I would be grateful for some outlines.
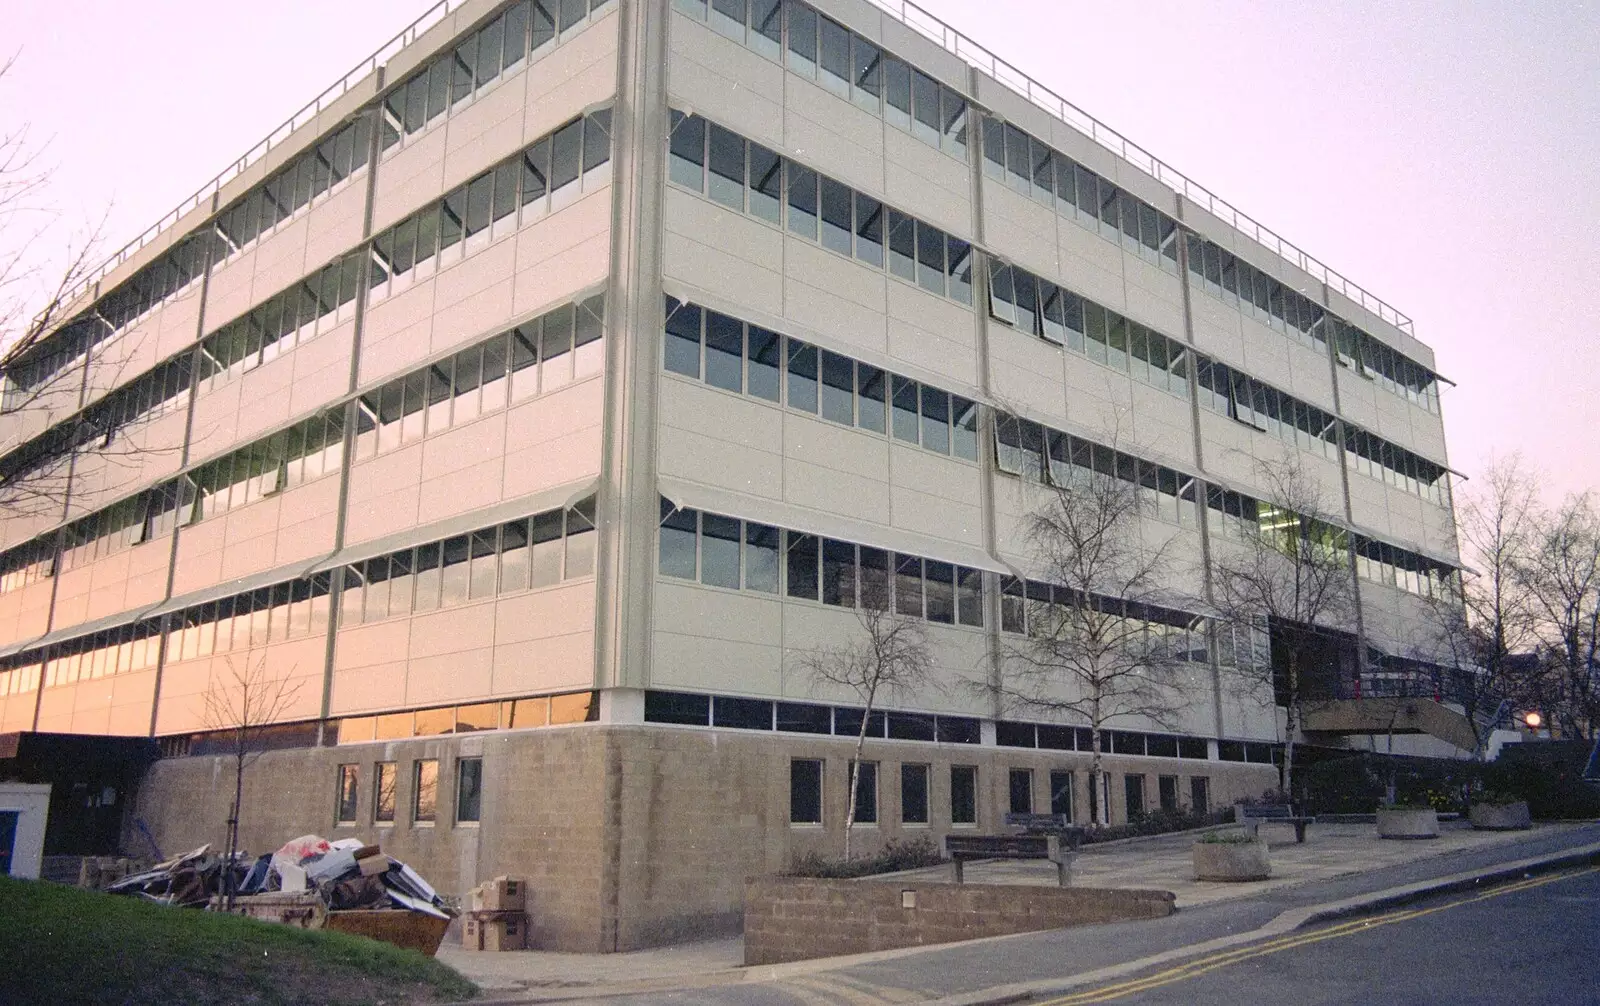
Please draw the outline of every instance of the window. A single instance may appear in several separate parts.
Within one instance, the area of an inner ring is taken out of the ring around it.
[[[895,275],[930,292],[969,306],[972,302],[972,249],[970,244],[906,214],[888,209],[887,236],[884,205],[844,184],[779,155],[699,117],[673,110],[669,155],[669,177],[673,183],[774,224],[783,224],[790,233],[878,269],[885,268],[885,241],[890,249],[886,267]]]
[[[1074,775],[1071,771],[1053,770],[1050,774],[1050,810],[1052,814],[1064,815],[1066,820],[1070,822],[1074,819]]]
[[[901,764],[901,820],[903,824],[929,824],[929,809],[928,792],[929,766],[924,764]]]
[[[359,786],[359,765],[345,764],[338,767],[338,790],[336,812],[336,825],[353,825],[357,820],[357,810]]]
[[[1160,775],[1158,779],[1158,800],[1160,809],[1165,812],[1176,812],[1180,809],[1179,804],[1179,777],[1172,775]]]
[[[1131,823],[1145,815],[1145,779],[1144,775],[1129,774],[1124,777],[1126,820]]]
[[[878,821],[877,762],[859,762],[859,777],[856,783],[854,824],[876,824]],[[847,764],[847,771],[853,771],[857,763],[853,761]]]
[[[457,761],[456,814],[456,823],[478,823],[481,819],[483,768],[482,758],[463,758]]]
[[[374,821],[380,823],[391,823],[395,821],[396,803],[397,762],[379,762],[376,766],[374,797]]]
[[[1196,776],[1190,778],[1190,807],[1193,812],[1203,814],[1210,812],[1209,791],[1209,778],[1201,776]]]
[[[412,822],[420,824],[434,823],[437,814],[438,764],[437,759],[420,759],[413,763]]]
[[[1014,768],[1009,771],[1009,809],[1011,813],[1030,814],[1033,809],[1032,780],[1032,770]]]
[[[790,784],[790,825],[809,824],[822,824],[822,796],[823,762],[819,760],[796,759],[791,761]]]
[[[952,825],[977,825],[977,766],[952,765],[950,771],[951,819]]]

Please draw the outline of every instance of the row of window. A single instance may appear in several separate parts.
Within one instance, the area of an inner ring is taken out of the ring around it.
[[[1209,742],[1205,737],[1103,729],[1101,737],[1101,753],[1150,757],[1166,757],[1205,760],[1209,758]],[[1026,722],[996,721],[996,742],[998,746],[1070,751],[1092,752],[1094,744],[1093,728]]]
[[[1339,425],[1333,415],[1278,390],[1229,366],[1202,356],[1198,358],[1197,377],[1200,406],[1279,439],[1287,444],[1337,462],[1339,453]]]
[[[9,593],[48,578],[54,575],[57,549],[54,535],[33,540],[0,553],[0,594]]]
[[[593,574],[595,561],[594,502],[593,497],[565,510],[551,511],[344,566],[339,625],[345,627],[455,606],[475,600],[548,586]]]
[[[412,825],[434,826],[438,821],[439,785],[439,759],[418,759],[411,762],[409,820]],[[456,759],[455,824],[476,824],[481,820],[483,775],[481,757]],[[376,762],[372,801],[373,824],[392,826],[396,820],[398,795],[398,763],[391,761]],[[360,766],[355,764],[338,765],[335,814],[335,826],[354,826],[357,822],[360,785]]]
[[[575,119],[373,238],[369,299],[376,303],[487,245],[491,241],[566,205],[598,180],[611,155],[611,110],[605,108]]]
[[[775,594],[788,596],[845,608],[872,607],[942,624],[984,625],[982,572],[958,565],[776,528],[754,522],[678,508],[663,498],[658,569],[662,576],[699,581],[705,585]]]
[[[1114,449],[1004,413],[996,413],[996,461],[999,471],[1067,490],[1095,477],[1116,478],[1139,487],[1148,515],[1189,527],[1198,526],[1197,481],[1194,477]]]
[[[150,421],[185,407],[193,376],[193,358],[185,354],[161,364],[108,395],[87,410],[82,420],[100,436],[103,445],[109,445],[121,430],[138,423]]]
[[[61,534],[61,571],[66,572],[156,537],[175,526],[179,487],[175,482],[147,490],[78,519],[66,527]],[[51,531],[42,540],[54,540],[57,536]]]
[[[234,202],[217,217],[214,227],[225,241],[224,255],[235,253],[315,201],[341,188],[343,183],[367,166],[371,135],[371,117],[363,112],[347,123],[331,131],[324,139]]]
[[[1450,566],[1387,543],[1358,536],[1355,548],[1355,562],[1358,575],[1369,581],[1393,587],[1424,597],[1450,600],[1459,598],[1459,572]]]
[[[344,745],[499,730],[528,729],[595,721],[599,713],[598,692],[581,692],[559,695],[488,702],[359,717],[347,717],[337,723],[337,743]]]
[[[514,403],[553,391],[600,372],[603,360],[604,294],[597,294],[576,305],[566,305],[448,358],[395,379],[357,399],[358,423],[355,458],[360,461],[487,415]]]
[[[863,730],[862,708],[677,692],[648,691],[645,698],[644,722],[749,730],[858,737]],[[866,737],[976,745],[982,741],[979,720],[968,717],[874,710],[866,720]]]
[[[1448,469],[1365,431],[1345,425],[1345,463],[1353,471],[1382,481],[1394,488],[1411,493],[1440,506],[1450,506]]]
[[[1437,379],[1433,372],[1356,327],[1331,314],[1322,307],[1266,273],[1203,238],[1188,234],[1189,269],[1208,293],[1264,324],[1286,334],[1312,349],[1324,353],[1331,337],[1339,363],[1379,382],[1387,389],[1438,415],[1439,409]]]
[[[1189,394],[1187,346],[1024,270],[990,258],[990,317],[1058,346],[1062,346],[1149,385],[1187,399]]]
[[[1170,216],[1016,127],[989,117],[984,122],[984,174],[1055,210],[1059,215],[1094,231],[1173,273],[1177,271],[1179,229]]]
[[[865,195],[702,118],[672,110],[669,179],[720,204],[778,226],[841,255],[851,257],[962,304],[972,304],[972,245]]]
[[[338,408],[310,418],[192,470],[187,477],[186,493],[196,502],[192,511],[180,513],[179,523],[186,526],[342,470],[345,423],[345,410]]]
[[[55,645],[43,656],[34,653],[28,663],[12,667],[10,672],[19,683],[31,680],[36,688],[42,668],[44,687],[102,678],[116,674],[152,668],[157,665],[161,640],[159,620],[152,620],[103,631]]]
[[[1062,609],[1100,612],[1127,623],[1130,628],[1124,632],[1109,633],[1109,637],[1127,639],[1130,647],[1135,632],[1145,638],[1140,650],[1152,657],[1184,662],[1207,663],[1210,658],[1206,619],[1188,612],[1086,594],[1075,589],[1007,576],[1001,579],[1001,627],[1004,632],[1045,636],[1063,623]]]
[[[841,424],[867,429],[938,453],[978,461],[978,405],[970,400],[790,338],[734,318],[668,297],[666,303],[664,368],[728,391],[744,393]]]
[[[820,759],[792,759],[790,773],[790,825],[824,825],[826,763]],[[899,823],[903,825],[929,825],[930,780],[932,765],[902,762],[899,766]],[[975,826],[978,822],[977,792],[978,766],[950,765],[948,793],[949,823],[953,826]],[[853,823],[871,825],[880,823],[880,763],[863,761],[859,765]],[[1075,772],[1053,768],[1048,771],[1049,813],[1075,821]],[[1008,768],[1006,809],[1013,814],[1035,813],[1033,768]],[[1123,774],[1126,818],[1132,823],[1145,815],[1147,811],[1146,775],[1137,773]],[[1159,809],[1168,812],[1180,811],[1180,776],[1161,773],[1158,777],[1157,797]],[[1203,814],[1210,810],[1209,777],[1190,776],[1189,810]],[[839,788],[848,794],[856,762],[846,761]],[[1097,799],[1109,802],[1110,778],[1108,773],[1102,775],[1102,790]],[[1097,794],[1090,793],[1091,811]]]
[[[389,93],[381,107],[381,146],[385,152],[466,103],[492,83],[521,69],[527,59],[582,23],[612,0],[521,0],[457,44],[454,49],[434,59]]]
[[[325,573],[282,583],[185,609],[168,617],[168,664],[256,648],[272,643],[325,635],[330,619],[331,578]]]
[[[227,383],[354,318],[363,252],[351,252],[298,281],[202,340],[199,373],[201,395]]]
[[[969,111],[966,98],[805,4],[786,0],[709,0],[674,0],[674,8],[709,25],[712,29],[776,62],[781,57],[789,69],[934,147],[966,161]]]

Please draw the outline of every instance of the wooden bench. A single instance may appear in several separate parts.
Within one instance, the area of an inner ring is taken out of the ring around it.
[[[955,883],[964,883],[964,862],[971,860],[1010,859],[1048,859],[1056,864],[1059,886],[1070,886],[1071,865],[1077,842],[1059,835],[1032,834],[1018,835],[953,835],[945,837],[945,850],[953,861]]]
[[[1258,805],[1236,804],[1234,810],[1236,823],[1242,825],[1248,834],[1253,837],[1257,836],[1260,823],[1280,823],[1292,825],[1295,830],[1297,843],[1304,843],[1307,826],[1315,821],[1314,817],[1296,815],[1292,806],[1285,804],[1262,804]]]

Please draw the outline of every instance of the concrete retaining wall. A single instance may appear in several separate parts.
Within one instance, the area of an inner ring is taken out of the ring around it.
[[[1174,911],[1174,894],[1165,891],[942,884],[782,878],[757,878],[746,885],[744,939],[746,965],[769,964],[1084,925],[1165,917]]]

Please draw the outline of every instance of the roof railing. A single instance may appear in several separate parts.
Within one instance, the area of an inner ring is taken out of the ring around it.
[[[467,0],[441,0],[291,117],[164,217],[107,259],[104,263],[69,290],[64,302],[69,304],[194,209],[199,206],[324,110],[328,106],[381,67],[394,55],[463,4]]]
[[[1083,134],[1188,199],[1264,247],[1402,331],[1414,334],[1412,320],[1388,303],[1370,293],[1117,132],[946,23],[909,0],[871,0],[879,8]]]

